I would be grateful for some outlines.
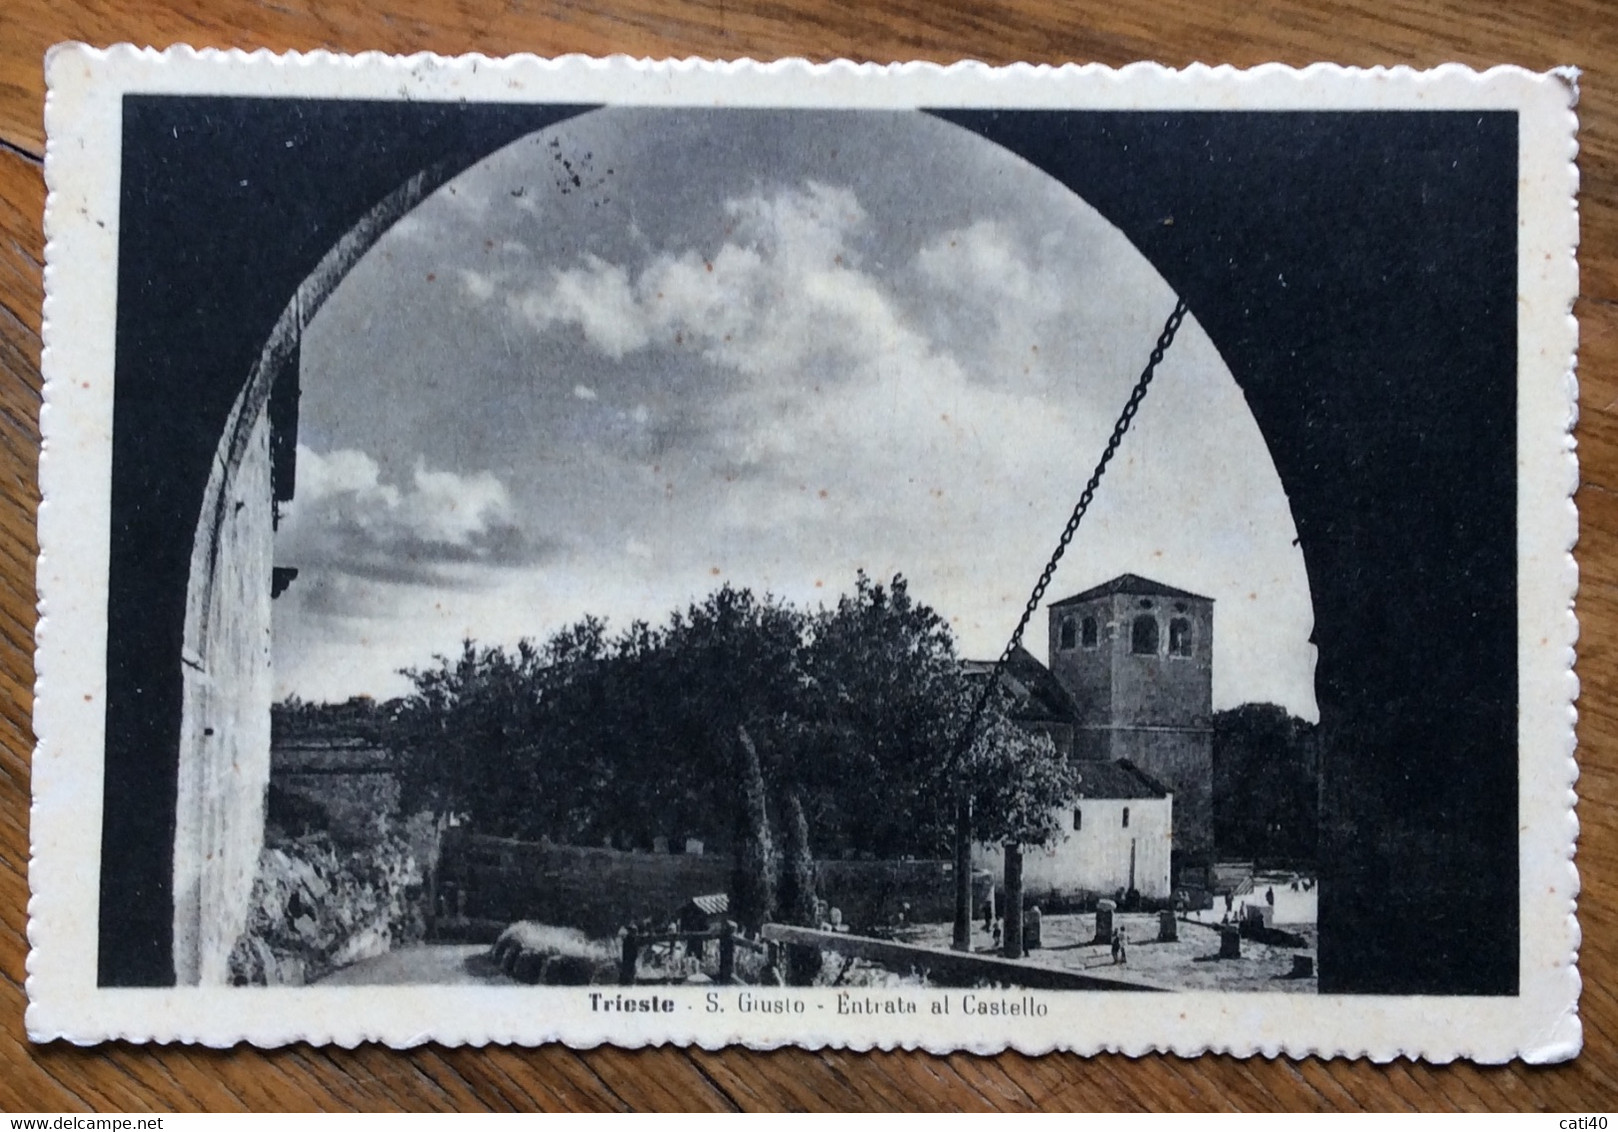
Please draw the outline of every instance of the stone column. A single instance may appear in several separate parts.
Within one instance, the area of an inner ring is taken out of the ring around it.
[[[1023,863],[1020,845],[1008,842],[1004,848],[1006,902],[1004,912],[1003,954],[1008,958],[1021,958],[1023,954],[1023,932],[1022,883]]]
[[[1159,912],[1159,942],[1176,942],[1178,937],[1177,928],[1177,921],[1172,910],[1165,909]]]
[[[1093,942],[1098,944],[1110,942],[1113,931],[1113,916],[1116,906],[1115,902],[1110,899],[1103,899],[1097,902],[1096,911],[1096,929]]]

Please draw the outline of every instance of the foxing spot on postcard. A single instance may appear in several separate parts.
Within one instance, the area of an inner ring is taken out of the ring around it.
[[[878,66],[256,54],[60,47],[49,56],[46,348],[28,1028],[35,1040],[777,1044],[1563,1059],[1579,1050],[1574,788],[1575,74],[1463,69]]]

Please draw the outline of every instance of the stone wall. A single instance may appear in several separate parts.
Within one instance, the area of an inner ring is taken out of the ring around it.
[[[910,906],[904,917],[907,922],[953,922],[954,913],[954,863],[936,860],[874,861],[837,860],[817,862],[817,888],[824,901],[842,911],[843,922],[857,929],[894,923],[905,904]],[[975,904],[987,897],[987,878],[975,881]]]
[[[189,563],[183,636],[177,660],[181,677],[181,721],[176,765],[175,822],[172,850],[172,974],[177,985],[221,985],[228,982],[230,953],[246,922],[265,829],[265,802],[270,769],[271,651],[271,596],[275,505],[291,498],[298,372],[303,330],[347,273],[385,231],[448,176],[446,167],[418,171],[379,203],[331,246],[286,303],[230,411],[204,490]]]
[[[229,954],[245,925],[262,845],[265,796],[270,767],[271,638],[270,597],[273,542],[270,430],[265,403],[247,395],[242,396],[223,439],[194,541],[182,649],[182,716],[176,786],[176,822],[173,849],[173,968],[179,985],[223,985],[229,981]]]
[[[326,816],[328,828],[341,839],[351,842],[364,841],[375,837],[399,811],[400,785],[392,773],[372,771],[348,772],[293,772],[272,774],[272,785],[292,797],[301,799],[320,809]]]
[[[1112,673],[1118,629],[1111,596],[1102,596],[1092,600],[1051,609],[1048,620],[1049,652],[1049,667],[1072,698],[1080,721],[1110,721],[1112,708]],[[1081,628],[1086,617],[1097,620],[1098,635],[1095,645],[1086,648],[1082,642]],[[1072,622],[1074,637],[1073,647],[1062,647],[1062,629],[1065,622]]]
[[[1166,785],[1174,795],[1174,848],[1178,858],[1182,857],[1189,863],[1209,863],[1214,853],[1212,798],[1212,728],[1203,730],[1116,729],[1110,732],[1110,757],[1115,760],[1127,759],[1141,770]]]
[[[358,738],[313,736],[301,737],[282,734],[272,740],[270,780],[271,790],[303,803],[324,816],[318,827],[327,829],[347,842],[372,841],[398,817],[401,792],[393,754],[387,749]]]
[[[510,922],[526,918],[579,929],[596,936],[609,936],[626,924],[646,918],[666,918],[695,896],[729,891],[731,856],[651,853],[519,841],[450,830],[444,837],[437,879],[437,901],[442,915],[462,915],[471,920]],[[911,922],[944,922],[954,918],[953,865],[945,861],[836,861],[816,862],[819,893],[829,906],[840,909],[845,923],[857,928],[894,923],[904,904],[911,905],[905,919]],[[978,883],[980,901],[987,890],[985,881]]]
[[[1175,802],[1173,798],[1084,799],[1060,811],[1063,832],[1048,846],[1023,848],[1023,892],[1028,903],[1052,902],[1067,906],[1134,886],[1146,899],[1161,900],[1171,895],[1171,827]],[[974,845],[974,868],[990,871],[998,885],[1003,885],[1004,861],[1000,845]],[[1129,825],[1123,825],[1124,810],[1129,810]],[[1083,814],[1074,829],[1076,812]]]
[[[1111,723],[1123,725],[1211,727],[1212,634],[1213,604],[1209,601],[1119,594],[1113,597],[1116,638],[1109,642],[1113,659]],[[1139,655],[1132,651],[1133,621],[1138,617],[1151,617],[1158,625],[1158,646],[1156,654]],[[1173,655],[1170,650],[1170,622],[1181,617],[1191,622],[1190,656]]]
[[[730,856],[644,853],[513,840],[449,830],[443,840],[437,882],[437,900],[441,913],[462,914],[471,919],[507,922],[529,919],[559,926],[574,927],[596,936],[612,935],[621,927],[644,918],[666,918],[694,896],[728,891],[731,865]]]

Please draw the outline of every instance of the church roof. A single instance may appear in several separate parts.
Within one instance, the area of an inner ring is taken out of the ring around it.
[[[1073,722],[1077,710],[1068,692],[1052,672],[1019,644],[1001,674],[1001,684],[1012,696],[1011,718],[1027,721],[1054,722]],[[961,667],[969,677],[985,677],[993,669],[994,661],[964,660]]]
[[[729,913],[729,902],[728,893],[717,893],[693,897],[687,905],[708,916],[721,916]]]
[[[1117,594],[1167,597],[1212,602],[1211,598],[1180,589],[1131,573],[1125,573],[1099,585],[1051,604],[1052,608]]]
[[[1119,799],[1166,798],[1171,792],[1165,785],[1127,760],[1112,761],[1078,760],[1071,764],[1080,776],[1079,797],[1093,799]]]

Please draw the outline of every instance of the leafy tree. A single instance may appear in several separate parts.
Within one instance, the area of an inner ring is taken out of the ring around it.
[[[973,802],[974,835],[982,842],[1042,847],[1063,833],[1062,812],[1077,794],[1081,779],[1073,766],[1057,752],[1049,736],[1020,728],[1002,712],[986,712],[961,772]]]
[[[807,818],[800,798],[796,791],[788,791],[782,804],[783,850],[780,866],[778,910],[789,923],[805,926],[817,926],[816,879]]]
[[[416,686],[399,716],[399,737],[405,752],[402,781],[405,802],[415,806],[465,816],[481,828],[504,833],[515,832],[554,796],[555,782],[547,780],[572,769],[550,763],[531,747],[547,696],[557,694],[599,648],[600,622],[585,621],[556,635],[543,651],[524,639],[511,654],[500,648],[481,648],[468,639],[458,657],[435,656],[433,667],[405,672]]]
[[[961,758],[954,758],[977,689],[960,665],[948,624],[936,611],[914,599],[903,576],[877,583],[862,572],[834,606],[808,613],[727,584],[658,624],[636,621],[614,636],[598,618],[587,617],[538,644],[524,640],[511,650],[465,642],[460,654],[408,672],[415,693],[384,713],[404,755],[407,803],[464,816],[480,830],[510,836],[646,848],[654,837],[700,836],[718,850],[756,857],[746,871],[773,881],[770,805],[788,850],[781,890],[786,914],[812,922],[811,833],[816,850],[830,855],[935,856],[948,852],[955,829],[955,803],[965,794],[976,802],[979,837],[1039,845],[1054,831],[1052,812],[1070,792],[1064,765],[1049,746],[1011,723],[999,696],[992,698]],[[738,898],[751,919],[770,903],[761,891]]]
[[[294,695],[271,709],[272,741],[278,743],[290,740],[327,738],[363,739],[384,745],[392,738],[403,702],[399,700],[378,701],[367,695],[355,696],[339,704],[312,703]]]
[[[1251,703],[1214,714],[1213,801],[1216,840],[1222,855],[1312,861],[1316,856],[1319,818],[1318,801],[1318,739],[1316,726],[1289,714],[1283,706],[1266,703]]]
[[[1079,791],[1080,779],[1074,767],[1057,752],[1048,735],[1027,731],[1006,718],[999,689],[992,691],[960,770],[962,789],[970,801],[971,835],[978,841],[1003,845],[1005,900],[1004,953],[1014,958],[1022,956],[1022,848],[1045,845],[1063,832],[1059,817]],[[970,920],[969,909],[957,906],[957,936],[964,920]],[[964,889],[957,882],[958,903]]]
[[[896,575],[886,586],[859,572],[854,591],[811,619],[805,663],[807,679],[803,717],[813,723],[796,748],[807,764],[801,773],[822,851],[855,851],[879,856],[936,855],[950,844],[954,789],[949,779],[948,752],[964,720],[967,686],[947,622],[933,609],[912,599],[906,579]]]

